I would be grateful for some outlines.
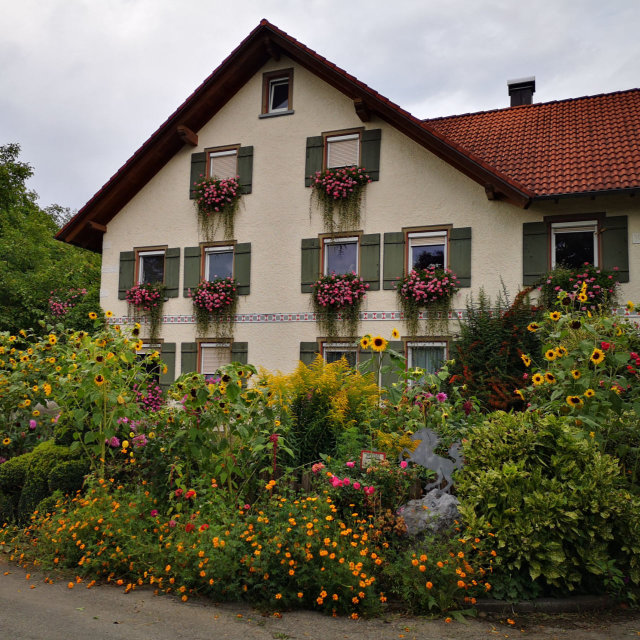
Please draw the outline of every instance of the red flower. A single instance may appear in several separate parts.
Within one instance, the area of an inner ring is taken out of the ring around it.
[[[185,496],[186,499],[190,499],[196,496],[196,492],[193,490],[188,490]]]
[[[177,489],[174,494],[176,498],[177,497],[181,497],[184,491],[180,488],[181,489]]]
[[[195,525],[191,523],[188,523],[185,528],[185,530],[188,534],[189,533],[194,530],[195,530]]]

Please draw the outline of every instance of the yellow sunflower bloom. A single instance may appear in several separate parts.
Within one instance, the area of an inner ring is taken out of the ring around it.
[[[557,311],[554,311],[549,313],[549,317],[552,321],[556,322],[559,321],[562,316],[562,314],[561,313]]]
[[[537,373],[533,375],[532,380],[534,385],[537,386],[542,385],[544,382],[544,377],[541,373]]]
[[[514,392],[515,396],[516,395],[523,401],[525,400],[523,392],[519,389],[516,389]]]
[[[595,392],[593,389],[589,388],[584,392],[584,396],[588,398],[593,398],[591,397],[595,396]]]
[[[578,380],[581,376],[581,372],[578,370],[571,370],[571,374],[574,380]]]
[[[363,336],[360,341],[360,345],[361,349],[365,350],[369,348],[371,345],[371,338],[368,334],[364,336]]]
[[[566,397],[566,403],[573,408],[579,407],[578,408],[583,406],[583,401],[581,397],[573,395],[570,395]]]
[[[399,339],[400,338],[400,334],[398,330],[395,328],[394,328],[391,333],[392,338],[395,340]]]
[[[524,354],[522,354],[521,357],[521,359],[525,366],[528,367],[531,365],[531,359],[528,355]]]
[[[11,444],[11,440],[9,437],[5,437],[2,442],[3,445],[6,446],[10,445]]]
[[[629,300],[626,304],[626,308],[629,312],[633,312],[635,308],[635,305],[633,301]]]
[[[49,344],[54,345],[57,343],[57,338],[54,334],[50,334],[48,337],[48,340]]]
[[[105,378],[101,375],[97,375],[94,379],[95,384],[98,386],[100,386],[104,384],[105,380]]]
[[[113,317],[113,312],[109,310],[108,309],[105,313],[105,315],[108,319],[109,318]]]
[[[540,325],[534,321],[527,326],[527,330],[533,333],[537,332],[540,328]]]
[[[603,351],[595,347],[590,357],[590,361],[595,365],[597,365],[604,361],[605,357],[605,355]]]
[[[386,350],[388,344],[387,340],[380,336],[377,336],[373,338],[371,347],[373,351],[378,352],[382,352]]]
[[[89,318],[89,319],[93,320],[97,319],[97,314],[94,312],[89,312],[88,316]]]
[[[549,361],[553,361],[557,358],[557,354],[555,350],[556,349],[550,349],[545,352],[544,357]]]
[[[545,377],[546,382],[550,384],[554,384],[556,383],[556,379],[554,375],[550,372],[546,372],[544,377]]]
[[[583,303],[588,301],[588,298],[586,294],[585,293],[582,293],[578,294],[578,300]]]
[[[557,347],[556,346],[555,352],[556,350],[556,355],[559,357],[563,357],[567,355],[568,353],[567,349],[563,346],[561,345]]]

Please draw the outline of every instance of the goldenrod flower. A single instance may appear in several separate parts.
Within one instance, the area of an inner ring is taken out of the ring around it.
[[[601,363],[605,359],[605,355],[603,351],[595,347],[590,357],[590,361],[595,365],[597,365]]]
[[[373,338],[371,347],[373,351],[377,352],[381,352],[385,351],[387,347],[387,343],[386,339],[380,336],[377,336]]]

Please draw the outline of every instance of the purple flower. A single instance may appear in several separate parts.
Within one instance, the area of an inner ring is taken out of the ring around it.
[[[35,420],[31,419],[29,422],[29,429],[31,430],[35,430],[37,426],[37,422]]]
[[[436,396],[436,400],[441,403],[445,401],[447,398],[447,394],[443,392],[439,392]]]
[[[152,509],[150,513],[150,516],[153,517],[157,516],[159,512],[158,511],[157,509]]]

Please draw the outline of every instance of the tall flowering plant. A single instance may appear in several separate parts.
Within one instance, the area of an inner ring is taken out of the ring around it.
[[[234,237],[234,222],[241,195],[239,181],[239,176],[234,178],[222,179],[217,177],[203,178],[200,182],[194,183],[195,203],[202,232],[207,240],[212,240],[220,225],[223,224],[225,239],[230,239]]]
[[[205,335],[211,322],[215,325],[216,335],[221,335],[226,332],[230,332],[237,304],[238,296],[235,280],[230,277],[208,281],[204,280],[193,290],[189,289],[189,295],[192,300],[199,335]]]
[[[325,170],[316,172],[311,181],[312,191],[312,198],[322,209],[325,228],[330,232],[341,231],[357,228],[360,223],[360,214],[364,187],[372,181],[370,177],[363,168],[353,166]]]
[[[62,318],[82,300],[87,294],[87,289],[55,290],[51,292],[48,302],[50,313],[56,318]]]
[[[318,324],[329,338],[338,335],[338,322],[340,315],[346,324],[346,335],[353,335],[357,333],[359,318],[359,311],[369,285],[353,272],[345,274],[332,274],[323,276],[313,284],[312,301]]]
[[[399,304],[403,312],[408,331],[412,335],[417,335],[419,328],[419,316],[421,308],[427,311],[427,331],[429,331],[429,320],[435,326],[431,328],[437,331],[446,329],[448,312],[450,309],[452,297],[459,288],[459,283],[456,275],[450,269],[444,268],[430,267],[426,269],[414,269],[398,282],[397,291]]]
[[[158,337],[159,327],[162,320],[162,313],[164,302],[164,285],[161,283],[141,283],[133,286],[126,293],[126,298],[129,308],[129,313],[133,315],[136,320],[145,317],[148,319],[150,326],[150,341],[155,342]]]

